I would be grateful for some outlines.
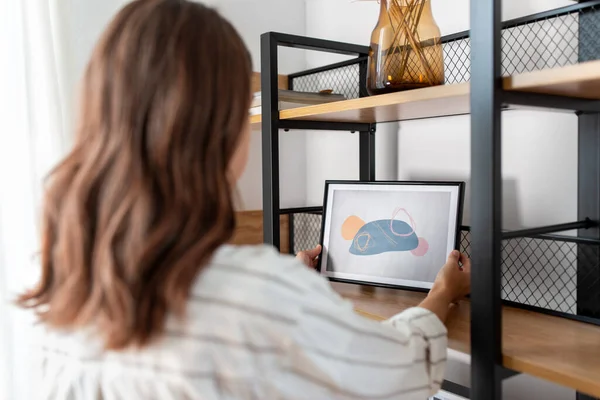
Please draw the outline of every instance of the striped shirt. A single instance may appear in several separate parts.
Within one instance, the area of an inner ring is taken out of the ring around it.
[[[411,308],[382,323],[369,320],[356,314],[352,305],[333,291],[327,281],[292,257],[281,255],[268,246],[237,247],[223,246],[213,257],[211,265],[202,272],[194,284],[184,320],[168,317],[164,335],[145,348],[105,352],[92,330],[71,332],[50,332],[45,336],[43,352],[43,381],[40,398],[56,400],[95,399],[111,400],[240,399],[305,399],[309,400],[330,399],[425,399],[438,391],[444,374],[447,340],[446,328],[434,314],[422,308]]]

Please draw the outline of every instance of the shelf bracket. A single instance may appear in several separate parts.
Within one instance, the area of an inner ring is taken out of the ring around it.
[[[471,389],[468,387],[448,380],[444,380],[441,385],[441,389],[447,392],[457,395],[466,399],[471,399]],[[498,376],[500,380],[509,379],[513,377],[521,374],[522,373],[503,367],[498,367]]]
[[[457,395],[466,399],[470,399],[471,398],[470,393],[470,388],[447,380],[444,380],[441,385],[441,389],[447,392]]]
[[[375,181],[375,135],[374,124],[368,127],[368,129],[360,131],[359,144],[359,173],[360,181],[365,181],[370,182]]]
[[[508,239],[526,237],[530,237],[540,235],[579,229],[583,229],[584,230],[593,228],[598,226],[598,222],[585,217],[585,220],[569,223],[552,225],[543,227],[504,232],[502,236],[504,239]]]
[[[342,122],[320,121],[295,120],[279,120],[279,129],[302,130],[317,130],[340,131],[365,131],[370,129],[371,124],[365,123],[354,123]]]
[[[502,91],[502,99],[505,104],[512,105],[517,105],[548,110],[563,110],[583,112],[600,112],[600,101],[594,100],[553,95],[527,92],[511,91]]]
[[[501,366],[499,367],[498,368],[498,373],[499,377],[501,380],[505,380],[521,374],[520,372]]]
[[[376,180],[375,171],[375,124],[367,124],[364,129],[360,129],[359,146],[359,177],[360,181],[372,182]],[[359,98],[368,96],[366,90],[367,82],[368,60],[365,59],[359,63]]]

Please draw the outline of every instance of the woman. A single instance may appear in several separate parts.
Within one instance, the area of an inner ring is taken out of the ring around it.
[[[42,275],[38,285],[20,297],[20,305],[34,308],[49,331],[45,337],[43,399],[363,399],[422,398],[437,390],[442,380],[446,346],[445,320],[450,303],[469,291],[469,261],[462,257],[463,271],[458,267],[459,253],[452,253],[426,300],[417,308],[410,309],[381,325],[360,317],[310,268],[265,246],[235,247],[226,245],[234,230],[233,187],[245,168],[250,136],[248,118],[251,88],[251,61],[245,46],[233,27],[213,10],[186,0],[136,0],[125,7],[114,19],[96,47],[85,74],[76,144],[70,153],[51,174],[45,198],[41,254]],[[305,264],[313,265],[320,248],[300,255]]]

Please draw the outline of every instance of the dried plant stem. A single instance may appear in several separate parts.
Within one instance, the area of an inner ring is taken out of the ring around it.
[[[402,52],[401,49],[409,46],[407,31],[410,21],[409,22],[410,17],[413,12],[412,4],[409,2],[412,0],[407,0],[406,13],[403,12],[401,7],[397,0],[389,0],[390,2],[388,9],[388,16],[391,26],[394,31],[394,36],[392,40],[391,55],[397,52],[402,54],[403,59],[406,52]],[[404,33],[404,43],[400,44],[400,38]],[[388,58],[385,65],[388,66],[391,58]]]
[[[419,3],[420,7],[416,13],[412,13],[413,19],[413,23],[412,30],[411,34],[406,35],[414,38],[417,44],[420,40],[418,33],[418,28],[422,14],[425,3],[424,0]],[[420,60],[423,67],[426,71],[426,75],[429,71],[429,65],[427,61],[422,52],[422,48],[417,45],[415,49],[413,46],[413,51],[415,51]],[[401,69],[402,69],[403,73],[407,65],[409,57],[409,52],[405,52],[403,55],[403,61]],[[414,7],[414,4],[411,4],[411,7]]]
[[[417,31],[419,21],[422,14],[423,8],[425,1],[413,0],[407,0],[407,13],[403,16],[405,17],[403,26],[405,34],[405,38],[409,43],[420,63],[424,71],[426,79],[432,84],[434,79],[433,72],[419,44],[420,40]],[[410,53],[410,51],[405,51],[403,54],[403,62],[401,68],[401,76],[404,76],[405,71]],[[402,15],[401,9],[399,7],[398,0],[390,0],[396,3],[397,9],[400,13]],[[410,21],[412,16],[413,23],[411,27]],[[417,9],[416,5],[420,5],[421,6]]]
[[[397,0],[390,0],[394,3],[391,12],[396,11],[396,17],[402,24],[403,29],[398,29],[396,35],[398,35],[404,32],[404,43],[402,44],[402,48],[407,48],[410,46],[414,51],[427,75],[431,71],[427,71],[429,66],[418,44],[419,40],[419,36],[417,31],[425,2],[426,1],[412,0],[407,0],[406,13],[403,13]],[[404,76],[410,54],[409,50],[400,53],[402,58],[400,65],[400,77]]]
[[[384,64],[384,68],[388,68],[390,64],[393,54],[397,51],[401,53],[401,59],[399,71],[399,76],[403,77],[406,71],[408,61],[410,54],[410,50],[401,51],[400,49],[410,47],[415,54],[423,70],[426,80],[431,84],[433,84],[435,77],[430,65],[421,48],[419,43],[420,39],[417,31],[426,0],[387,0],[391,2],[388,7],[388,13],[394,33],[392,44],[392,48],[388,51],[388,55]],[[399,1],[405,1],[407,6],[401,6]],[[404,43],[400,44],[400,39],[403,34]]]

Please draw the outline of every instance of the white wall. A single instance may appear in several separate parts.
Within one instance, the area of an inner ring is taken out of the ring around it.
[[[71,50],[67,55],[68,61],[67,67],[77,86],[82,76],[94,46],[109,22],[113,17],[128,1],[121,0],[86,1],[74,0],[66,0],[62,8],[63,12],[63,18],[67,23],[65,37]]]
[[[577,218],[577,118],[572,114],[525,111],[506,111],[502,115],[503,134],[504,228],[516,228],[572,221]],[[413,180],[458,179],[470,182],[470,119],[467,115],[378,125],[376,134],[378,163],[377,179],[408,179]],[[323,183],[325,179],[354,179],[358,177],[358,138],[354,135],[336,132],[312,132],[307,135],[307,202],[311,205],[322,204]],[[307,0],[307,35],[368,45],[371,31],[376,24],[379,6],[376,2],[351,2],[347,0]],[[443,35],[469,29],[469,0],[432,0],[434,15]],[[574,399],[574,391],[525,376],[520,376],[505,382],[505,398],[516,399],[532,398],[531,388],[542,391],[547,399]],[[509,19],[569,4],[568,0],[504,0],[503,19]],[[449,378],[468,385],[469,366],[452,361],[448,366]],[[307,66],[312,67],[340,60],[340,56],[312,53],[307,56]],[[469,223],[468,210],[464,222]]]
[[[502,115],[502,153],[504,189],[504,227],[511,229],[577,220],[577,118],[574,114],[533,111],[505,111]],[[398,146],[399,169],[397,178],[410,180],[423,179],[459,179],[467,182],[467,188],[470,180],[470,116],[459,116],[443,118],[401,122]],[[470,221],[468,195],[463,222],[468,225]]]
[[[342,132],[315,131],[307,133],[307,205],[321,205],[323,200],[324,180],[329,179],[358,179],[359,170],[358,157],[359,135]],[[324,39],[368,45],[371,31],[376,24],[380,6],[375,2],[350,2],[346,0],[307,0],[307,35]],[[380,180],[395,180],[397,175],[397,124],[379,124],[377,128],[376,141],[376,178]],[[307,67],[312,68],[339,61],[346,57],[328,53],[311,52],[307,54]]]
[[[236,28],[244,39],[252,55],[255,71],[260,71],[260,34],[270,31],[277,31],[293,34],[304,35],[306,27],[304,0],[212,0],[207,3],[212,3]],[[280,177],[281,207],[303,206],[306,200],[306,170],[304,166],[306,161],[306,137],[301,131],[286,132],[280,131]],[[262,175],[261,168],[262,158],[260,130],[256,130],[252,135],[250,156],[247,169],[238,184],[242,199],[241,209],[253,210],[262,208]],[[305,52],[293,49],[279,48],[279,73],[288,74],[305,68]]]
[[[260,71],[260,34],[269,31],[280,31],[296,34],[304,34],[306,26],[305,15],[305,4],[303,0],[209,0],[202,2],[218,9],[224,17],[231,21],[245,41],[251,53],[255,71]],[[74,90],[77,86],[94,45],[106,25],[115,13],[129,1],[123,0],[83,1],[75,0],[66,0],[63,17],[68,23],[65,32],[65,39],[68,46],[65,69],[70,77],[70,87]],[[306,171],[303,166],[306,158],[306,137],[297,131],[296,134],[282,134],[280,142],[281,174],[281,207],[301,206],[305,203],[306,181]],[[261,145],[260,132],[255,131],[252,138],[248,167],[238,184],[241,200],[240,209],[262,209]],[[280,73],[286,74],[304,69],[305,63],[305,52],[283,48],[280,52]]]

